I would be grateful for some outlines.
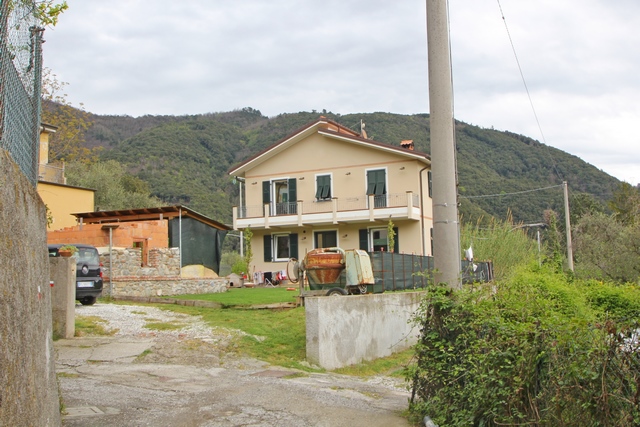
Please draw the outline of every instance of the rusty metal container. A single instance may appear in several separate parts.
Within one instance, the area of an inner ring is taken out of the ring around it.
[[[310,284],[317,285],[331,284],[337,282],[341,274],[345,267],[344,252],[341,248],[319,248],[311,251],[306,254],[304,262],[304,268],[306,271]]]

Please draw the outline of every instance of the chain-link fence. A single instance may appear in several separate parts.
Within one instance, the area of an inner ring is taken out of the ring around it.
[[[0,147],[7,150],[33,185],[37,183],[41,99],[42,57],[42,29],[36,16],[35,2],[28,0],[0,0]]]

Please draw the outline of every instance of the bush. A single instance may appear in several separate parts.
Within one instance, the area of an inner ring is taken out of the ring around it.
[[[431,286],[415,319],[421,327],[421,337],[416,347],[417,363],[406,375],[412,383],[411,413],[421,420],[427,414],[439,425],[458,426],[534,425],[539,426],[627,426],[640,424],[640,357],[638,351],[631,351],[632,339],[640,324],[628,316],[640,309],[638,288],[618,288],[610,284],[570,282],[563,275],[532,267],[519,270],[509,281],[499,284],[475,285],[473,290],[452,291],[444,286]]]

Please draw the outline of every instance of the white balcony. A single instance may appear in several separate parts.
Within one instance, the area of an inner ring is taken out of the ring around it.
[[[253,229],[285,227],[311,225],[327,225],[331,224],[371,222],[392,219],[405,219],[418,221],[421,215],[419,195],[410,192],[397,194],[373,195],[364,195],[360,197],[346,198],[334,198],[324,201],[301,201],[286,203],[275,203],[260,205],[252,205],[233,208],[233,224],[235,230],[249,227]]]

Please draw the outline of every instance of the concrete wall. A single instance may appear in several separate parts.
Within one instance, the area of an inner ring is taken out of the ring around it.
[[[76,265],[75,258],[53,257],[49,257],[50,275],[50,279],[53,283],[51,298],[52,302],[52,313],[53,335],[56,339],[61,338],[72,339],[75,334],[75,301],[76,279]]]
[[[306,355],[309,362],[331,370],[390,355],[408,348],[417,342],[419,331],[410,321],[412,315],[418,308],[423,293],[419,292],[395,293],[337,297],[305,297],[306,319]]]
[[[0,244],[0,426],[61,426],[55,367],[55,357],[52,339],[51,291],[49,283],[49,267],[46,243],[46,216],[45,207],[35,190],[5,150],[0,150]]]

